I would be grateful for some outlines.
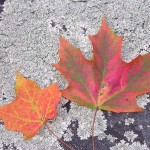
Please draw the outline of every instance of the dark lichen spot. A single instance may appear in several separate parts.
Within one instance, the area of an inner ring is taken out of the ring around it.
[[[108,2],[104,2],[104,4],[108,4]]]
[[[142,29],[143,27],[144,29],[145,21],[143,21],[142,25]]]
[[[52,20],[51,24],[53,28],[54,26],[55,28],[55,24],[56,25],[54,21]]]
[[[2,121],[0,121],[0,125],[4,125],[4,122]]]
[[[70,106],[71,101],[68,101],[67,103],[62,106],[62,108],[66,108],[66,109],[68,113],[71,107]]]
[[[0,5],[3,5],[5,1],[6,0],[0,0]]]
[[[35,11],[31,11],[31,14],[35,14]]]
[[[4,102],[6,99],[6,97],[3,97]]]
[[[5,1],[6,0],[0,0],[0,14],[3,10],[3,5]],[[0,20],[1,22],[1,18],[0,16]]]
[[[11,150],[9,149],[13,150],[17,150],[17,147],[13,144],[15,143],[7,144],[7,146],[4,142],[3,144],[3,150]]]
[[[74,0],[71,2],[80,2],[87,3],[87,0],[80,0],[76,1]]]
[[[86,34],[87,28],[81,27],[82,31],[83,29],[83,34]]]
[[[148,94],[148,98],[150,99],[150,94]]]
[[[62,28],[66,33],[67,29],[65,25],[64,24]]]
[[[114,19],[118,19],[118,17],[114,17],[116,18],[112,18]]]
[[[124,31],[128,31],[128,29],[124,29]]]

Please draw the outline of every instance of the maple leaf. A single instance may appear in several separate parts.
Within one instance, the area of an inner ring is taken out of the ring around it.
[[[34,82],[26,79],[18,73],[16,73],[17,77],[16,84],[15,89],[16,87],[16,97],[14,101],[9,104],[0,107],[0,118],[4,121],[6,129],[16,131],[23,133],[25,139],[27,140],[31,138],[35,135],[36,135],[39,130],[44,124],[47,120],[55,118],[57,114],[56,108],[60,100],[61,93],[58,88],[56,84],[54,84],[46,88],[42,89]]]
[[[60,40],[60,47],[59,51],[60,61],[54,65],[65,77],[69,83],[68,87],[62,91],[62,95],[66,98],[77,103],[88,107],[94,109],[99,109],[111,111],[116,112],[142,112],[143,110],[137,105],[136,101],[136,97],[140,95],[145,93],[150,92],[150,55],[149,53],[143,56],[140,55],[130,62],[128,63],[124,62],[121,57],[121,49],[123,40],[123,36],[117,36],[107,24],[105,19],[103,17],[102,26],[98,33],[94,36],[88,36],[93,46],[93,60],[87,60],[78,48],[74,48],[68,41],[61,37]]]

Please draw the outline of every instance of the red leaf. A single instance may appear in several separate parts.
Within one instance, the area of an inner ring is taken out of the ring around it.
[[[9,104],[0,107],[0,117],[4,122],[7,129],[17,131],[23,133],[24,136],[26,140],[31,138],[35,135],[36,135],[39,130],[47,120],[55,118],[57,114],[56,108],[60,100],[61,93],[60,92],[56,84],[54,84],[44,89],[39,88],[37,84],[35,82],[26,79],[18,73],[17,72],[16,91],[16,97],[14,101]]]
[[[63,38],[60,39],[60,46],[59,53],[60,59],[59,63],[54,65],[65,77],[69,81],[69,85],[66,89],[62,90],[62,95],[69,100],[77,102],[78,104],[86,106],[93,109],[101,109],[116,112],[139,112],[143,111],[136,103],[136,98],[137,96],[145,93],[150,92],[150,53],[143,56],[140,55],[129,63],[124,62],[121,57],[121,49],[122,45],[123,37],[115,35],[111,29],[106,23],[105,17],[104,19],[103,17],[102,26],[98,33],[94,36],[89,36],[90,41],[92,42],[93,48],[93,54],[94,58],[91,60],[87,60],[83,55],[79,49],[75,48],[67,41]]]

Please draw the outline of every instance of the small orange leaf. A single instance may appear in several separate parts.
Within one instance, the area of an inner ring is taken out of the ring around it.
[[[25,78],[18,73],[16,73],[17,77],[16,84],[15,89],[16,87],[16,97],[14,101],[9,104],[0,107],[0,118],[4,121],[6,129],[16,131],[23,133],[25,139],[27,140],[31,138],[36,135],[39,130],[47,120],[55,118],[57,114],[57,112],[56,108],[60,100],[61,93],[58,88],[56,84],[54,84],[46,88],[42,89],[33,81],[25,79]]]

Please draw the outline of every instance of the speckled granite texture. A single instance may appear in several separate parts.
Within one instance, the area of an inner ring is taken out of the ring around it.
[[[122,52],[122,56],[125,61],[129,62],[139,54],[144,54],[150,52],[150,0],[6,0],[3,6],[2,5],[4,1],[0,0],[0,5],[0,63],[0,105],[2,105],[12,101],[15,96],[14,86],[15,78],[15,71],[18,71],[26,77],[37,82],[40,87],[45,87],[57,81],[61,90],[67,86],[66,81],[55,68],[51,65],[59,60],[57,53],[59,46],[59,37],[61,35],[71,42],[75,47],[79,47],[85,56],[90,59],[92,56],[92,47],[87,36],[89,34],[95,34],[101,26],[101,20],[103,15],[105,15],[108,23],[113,29],[116,34],[124,36],[124,42]],[[98,111],[95,127],[95,150],[150,150],[150,95],[146,94],[137,98],[138,104],[145,109],[144,113],[130,113],[119,114],[102,111]],[[84,107],[78,106],[74,103],[71,103],[67,100],[62,98],[62,100],[58,108],[59,114],[57,118],[49,122],[49,125],[54,132],[61,138],[71,145],[77,150],[91,150],[91,123],[93,116],[93,111]],[[5,130],[3,122],[0,120],[0,150],[66,150],[48,131],[45,127],[33,138],[29,141],[25,141],[20,133],[13,132]]]

